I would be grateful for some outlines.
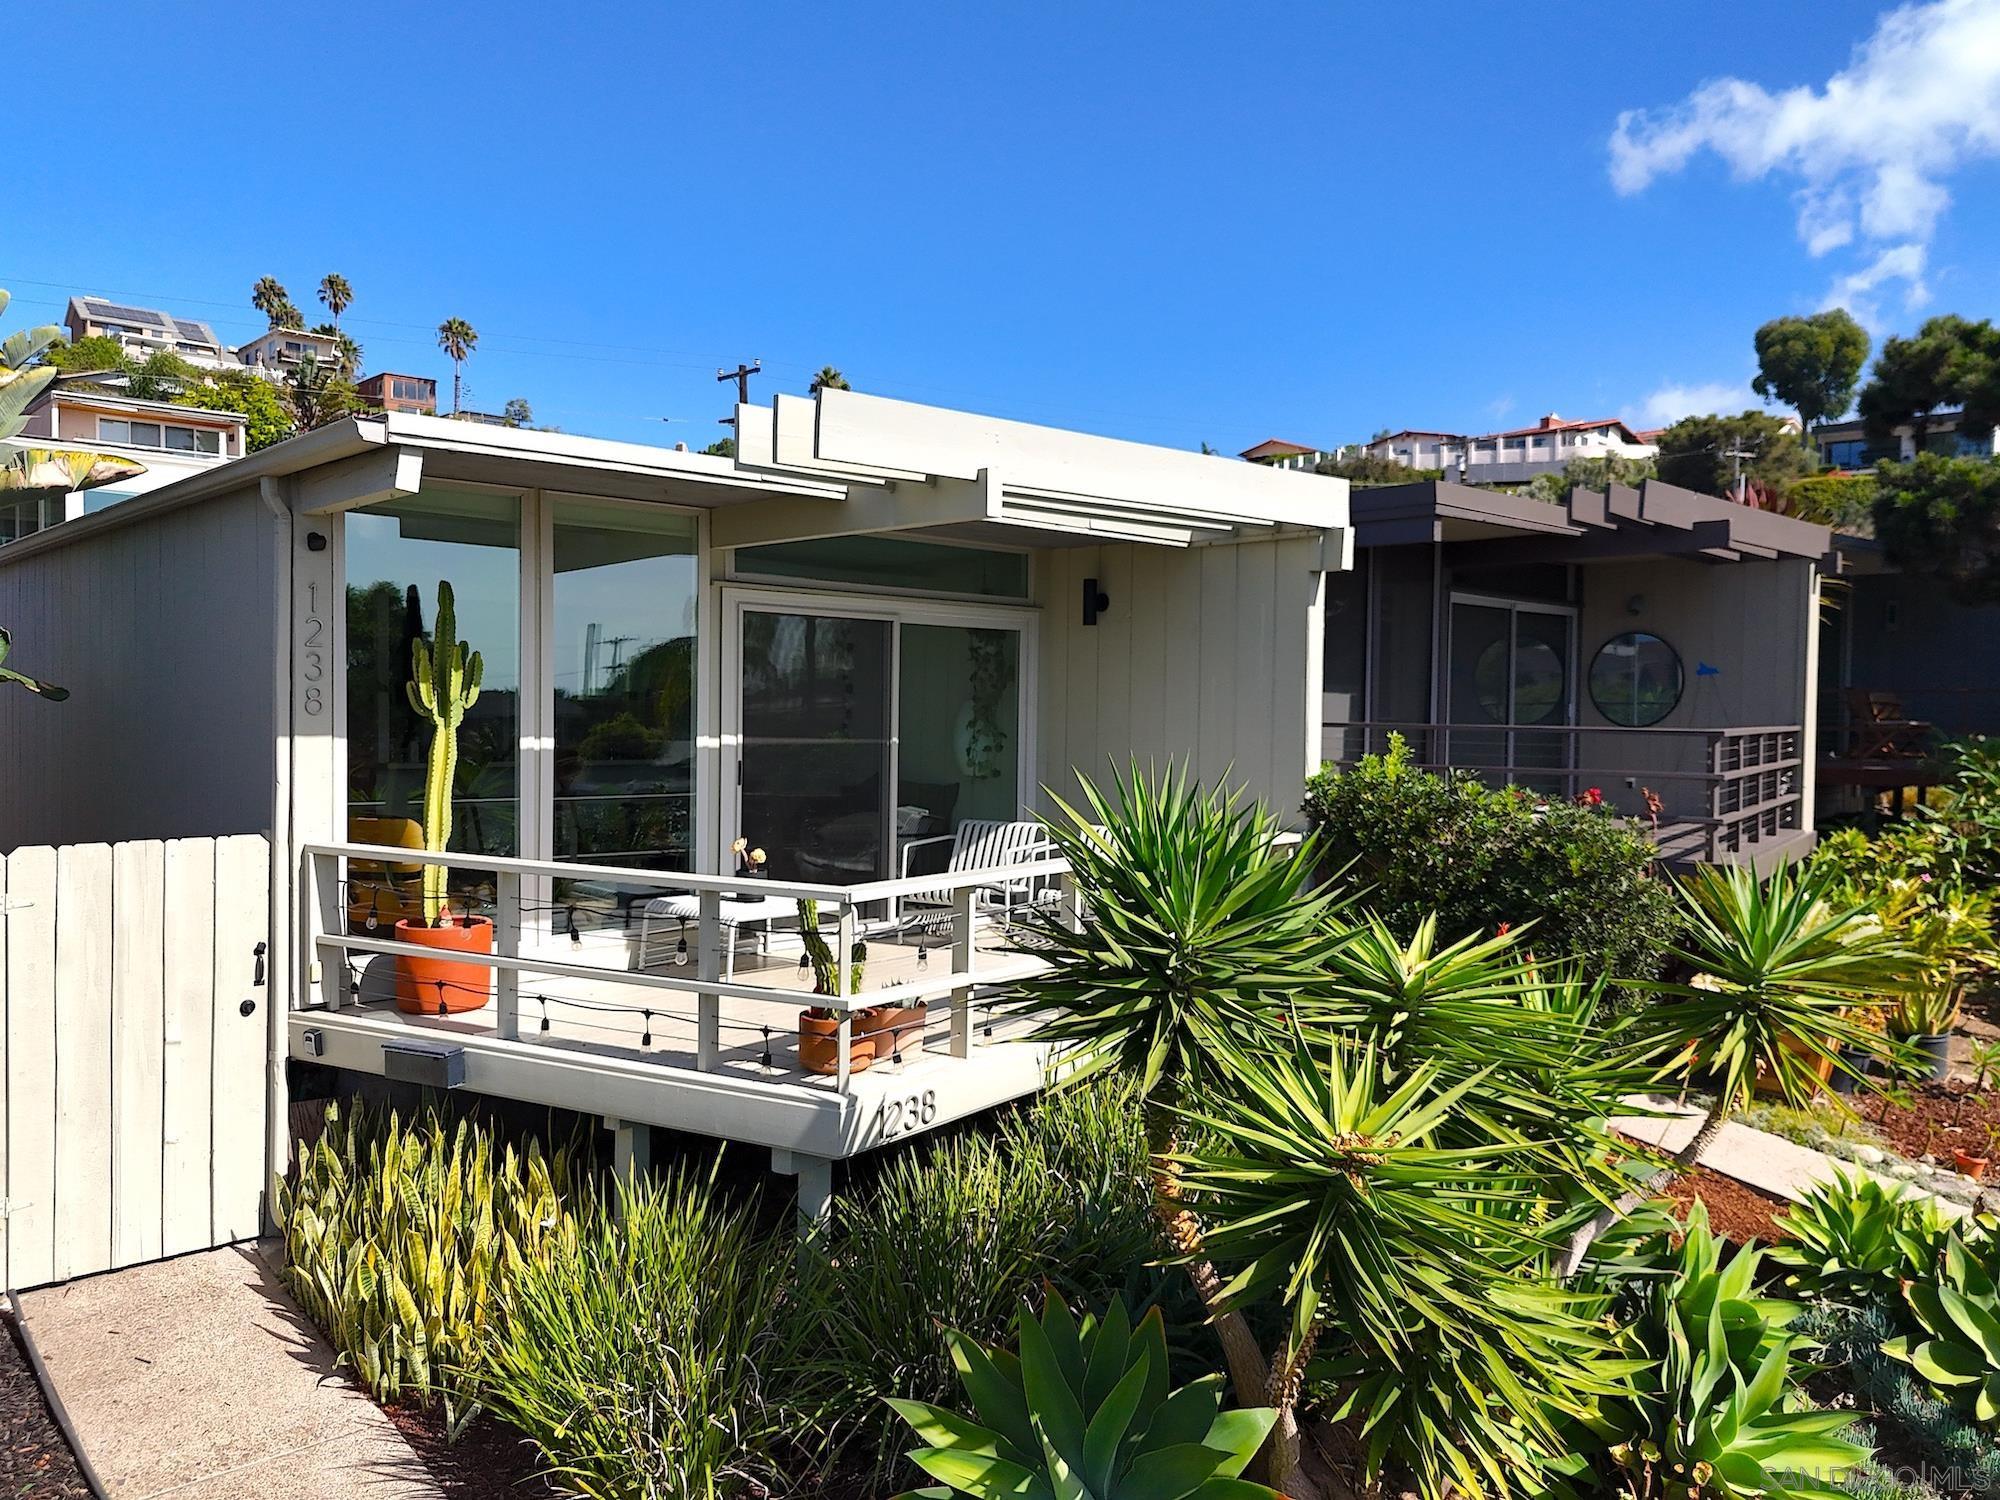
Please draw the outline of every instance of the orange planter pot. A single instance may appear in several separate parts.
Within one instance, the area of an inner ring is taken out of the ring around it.
[[[440,957],[396,955],[396,1008],[411,1015],[453,1013],[481,1009],[492,997],[493,971],[485,965],[453,959],[450,954],[493,952],[493,928],[490,919],[475,916],[456,920],[438,928],[401,919],[394,926],[395,940],[438,950]]]
[[[833,1076],[838,1070],[838,1016],[815,1017],[807,1010],[799,1014],[798,1054],[801,1067],[808,1072]],[[849,1051],[850,1072],[865,1071],[875,1059],[877,1051],[875,1041],[864,1036],[863,1012],[856,1012]]]
[[[1953,1154],[1955,1169],[1975,1181],[1983,1181],[1986,1173],[1991,1164],[1990,1158],[1976,1155],[1954,1147]]]
[[[921,1051],[928,1018],[927,1003],[913,1006],[884,1005],[871,1008],[856,1015],[857,1034],[865,1032],[872,1043],[877,1059],[891,1059],[912,1048]]]

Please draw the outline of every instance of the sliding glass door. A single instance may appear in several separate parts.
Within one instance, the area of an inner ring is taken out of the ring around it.
[[[1574,610],[1561,606],[1480,596],[1454,595],[1451,602],[1445,688],[1446,719],[1452,726],[1446,755],[1451,764],[1481,771],[1492,779],[1560,789],[1559,780],[1520,773],[1567,768],[1571,762],[1571,737],[1561,729],[1574,722]]]
[[[735,599],[733,617],[733,805],[724,808],[724,830],[765,851],[772,877],[839,884],[899,876],[909,873],[930,873],[949,857],[948,837],[967,819],[1019,819],[1025,770],[1022,619],[972,610],[956,621],[951,606],[842,600],[809,606],[762,593]]]

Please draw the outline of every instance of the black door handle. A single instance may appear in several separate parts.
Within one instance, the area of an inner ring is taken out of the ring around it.
[[[253,980],[253,987],[263,987],[266,982],[266,964],[267,942],[259,941],[254,945],[255,966]],[[247,1015],[251,1012],[246,1008],[243,1013]],[[253,1005],[254,1001],[245,1003]]]

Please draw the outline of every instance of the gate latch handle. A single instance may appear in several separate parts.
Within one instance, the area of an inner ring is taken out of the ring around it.
[[[263,987],[266,982],[266,964],[267,942],[259,941],[254,945],[255,967],[253,981],[253,987]]]

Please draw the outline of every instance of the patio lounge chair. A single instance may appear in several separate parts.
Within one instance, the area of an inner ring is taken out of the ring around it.
[[[950,851],[943,874],[948,876],[1029,863],[1048,856],[1053,847],[1040,825],[1029,821],[968,820],[963,821],[952,834],[905,841],[900,848],[901,875],[910,879],[912,855],[919,849],[949,843]],[[1048,883],[1024,876],[1016,879],[997,879],[974,888],[975,913],[999,912],[1003,921],[1011,921],[1014,908],[1035,904]],[[897,905],[898,925],[934,926],[949,922],[955,887],[942,886],[905,895]]]
[[[1848,693],[1851,742],[1848,758],[1865,760],[1924,757],[1928,752],[1928,742],[1934,727],[1931,722],[1908,719],[1900,694],[1851,687]]]

